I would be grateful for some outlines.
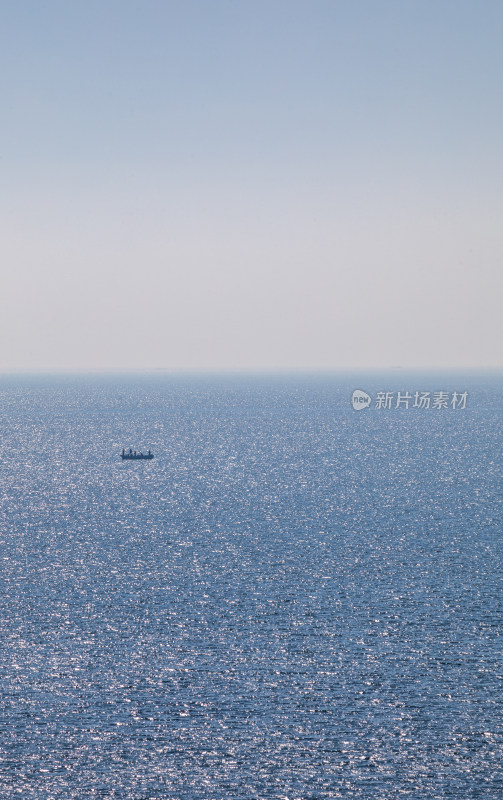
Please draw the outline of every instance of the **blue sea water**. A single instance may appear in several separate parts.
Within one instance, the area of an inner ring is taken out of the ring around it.
[[[381,800],[503,797],[502,524],[503,420],[502,377],[374,376],[178,378],[158,377],[1,377],[0,552],[1,576],[0,653],[0,797],[43,800],[101,798],[187,800],[303,800],[349,798]],[[469,391],[466,408],[376,408],[376,391]],[[153,449],[153,462],[121,462],[121,448]],[[372,394],[372,407],[354,412],[349,399],[356,387]]]

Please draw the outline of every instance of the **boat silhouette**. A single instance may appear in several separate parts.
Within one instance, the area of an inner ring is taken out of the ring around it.
[[[134,451],[130,448],[128,452],[123,448],[121,456],[122,460],[150,460],[155,457],[149,448],[148,453],[144,454],[141,452]]]

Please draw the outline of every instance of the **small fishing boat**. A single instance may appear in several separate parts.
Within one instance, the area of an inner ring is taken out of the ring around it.
[[[122,460],[150,460],[155,457],[149,448],[148,453],[144,454],[141,452],[134,451],[130,448],[128,452],[123,448],[121,456]]]

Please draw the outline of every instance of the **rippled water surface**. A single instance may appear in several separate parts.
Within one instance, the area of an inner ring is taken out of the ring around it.
[[[390,379],[359,386],[345,378],[219,379],[185,378],[0,378],[1,461],[0,476],[1,641],[0,646],[0,798],[97,798],[201,800],[352,798],[503,798],[501,621],[503,425],[500,380],[453,386],[470,391],[467,409],[351,410],[351,390],[390,389]],[[121,447],[153,448],[153,462],[121,462]],[[440,379],[407,378],[405,389],[443,389]]]

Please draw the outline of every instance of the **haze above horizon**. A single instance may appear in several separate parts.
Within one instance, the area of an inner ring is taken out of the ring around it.
[[[493,0],[405,4],[396,0],[350,2],[281,0],[186,2],[94,0],[85,3],[4,3],[0,13],[0,59],[4,105],[0,155],[3,261],[0,325],[0,372],[21,371],[299,371],[364,369],[503,368],[502,229],[503,172],[501,96],[503,5]]]

